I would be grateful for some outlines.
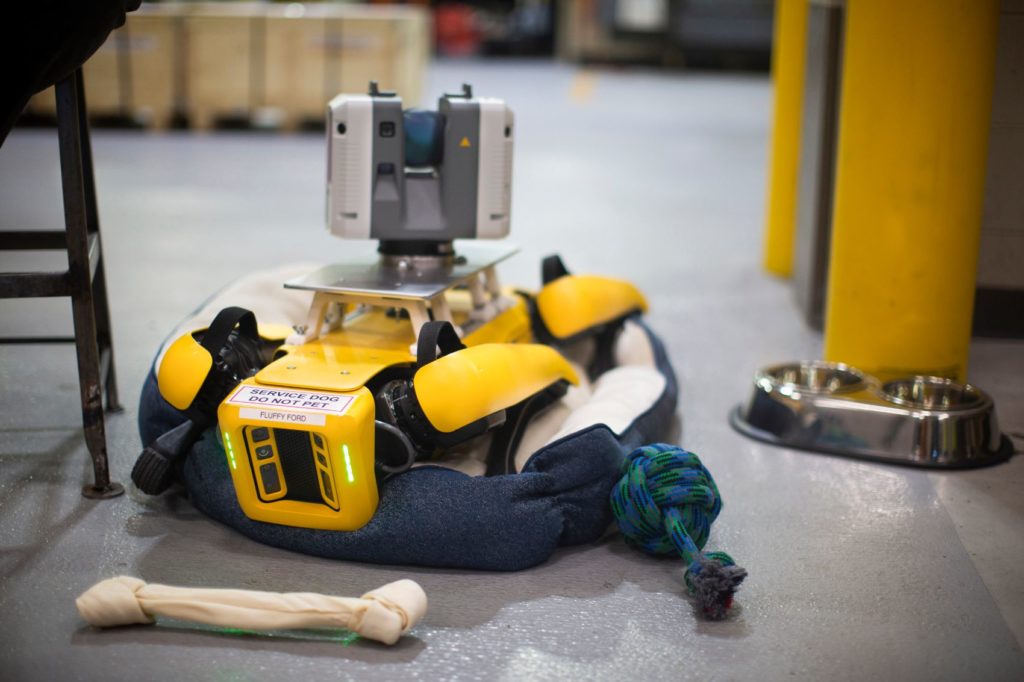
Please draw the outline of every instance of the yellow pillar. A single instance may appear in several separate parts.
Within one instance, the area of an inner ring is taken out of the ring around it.
[[[796,228],[796,210],[802,100],[809,0],[776,0],[771,68],[774,92],[773,130],[771,139],[767,218],[765,232],[764,267],[774,274],[786,277],[791,276]]]
[[[825,359],[850,364],[885,378],[922,373],[964,380],[966,374],[980,232],[996,46],[998,0],[848,0],[846,16],[833,229],[825,333]]]

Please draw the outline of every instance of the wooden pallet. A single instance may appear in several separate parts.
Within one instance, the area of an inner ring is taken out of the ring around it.
[[[209,130],[228,120],[293,130],[323,121],[327,101],[340,92],[365,92],[370,79],[379,81],[382,88],[398,90],[407,106],[420,103],[424,74],[431,50],[429,13],[424,8],[407,6],[277,5],[250,3],[175,3],[145,6],[128,16],[127,25],[116,31],[84,66],[90,112],[100,117],[116,116],[157,129],[167,128],[177,119],[185,119],[194,129]],[[27,109],[32,115],[52,115],[55,109],[52,90],[34,96]]]

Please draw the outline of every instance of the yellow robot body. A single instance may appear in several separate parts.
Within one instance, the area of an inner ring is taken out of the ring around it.
[[[397,373],[409,377],[426,429],[445,435],[494,416],[557,383],[577,383],[576,373],[555,349],[535,343],[530,306],[520,296],[503,295],[503,309],[483,321],[473,320],[473,304],[466,290],[453,289],[445,293],[452,323],[461,330],[464,348],[417,367],[417,333],[409,319],[384,306],[365,306],[346,316],[342,324],[305,343],[279,346],[274,360],[242,382],[221,402],[217,410],[218,429],[240,506],[250,519],[290,526],[329,530],[356,530],[370,521],[378,505],[377,439],[381,428],[378,393],[381,377]],[[534,300],[540,302],[545,324],[560,336],[576,334],[646,305],[639,293],[626,283],[599,278],[570,281],[549,283]],[[159,387],[165,399],[180,410],[191,403],[211,365],[211,355],[186,335],[170,345],[159,371]]]
[[[332,530],[356,530],[370,520],[378,505],[374,465],[375,435],[374,399],[364,385],[386,368],[414,364],[415,335],[409,321],[388,315],[384,308],[369,308],[346,320],[346,325],[303,345],[281,347],[282,356],[242,383],[218,408],[218,420],[231,474],[242,510],[252,519],[285,525]],[[429,401],[428,415],[440,431],[452,432],[463,424],[506,407],[567,374],[576,382],[570,366],[554,350],[540,346],[507,347],[532,340],[526,304],[516,298],[514,305],[465,336],[464,341],[475,352],[473,358],[447,356],[417,371],[415,381]],[[526,384],[515,380],[516,360],[528,355],[535,357],[544,355],[542,365],[532,370]],[[451,292],[453,319],[462,324],[469,322],[461,292]],[[451,385],[452,371],[459,373],[458,387]],[[330,399],[331,405],[320,405],[318,399]],[[488,375],[473,381],[480,370]]]

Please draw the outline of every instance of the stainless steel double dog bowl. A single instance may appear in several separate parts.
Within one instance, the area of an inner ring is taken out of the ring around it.
[[[1005,460],[1014,452],[1012,442],[1001,433],[992,399],[980,389],[939,377],[915,376],[884,383],[852,367],[836,363],[812,362],[777,365],[757,371],[750,400],[733,411],[730,422],[740,432],[755,439],[782,446],[926,467],[953,468],[982,466]]]

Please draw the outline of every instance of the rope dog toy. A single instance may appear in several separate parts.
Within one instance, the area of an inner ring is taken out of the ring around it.
[[[181,620],[229,628],[268,630],[319,628],[346,628],[364,637],[392,645],[423,617],[427,608],[427,596],[416,582],[406,579],[389,583],[358,598],[337,597],[314,593],[281,593],[228,589],[186,588],[147,583],[137,578],[122,576],[100,581],[75,600],[79,613],[89,624],[100,628],[134,624],[152,624],[157,615]]]
[[[649,554],[662,555],[679,554],[687,564],[684,579],[700,610],[710,620],[722,620],[732,605],[733,595],[748,574],[726,552],[701,552],[708,539],[711,525],[719,514],[722,504],[717,488],[711,475],[696,455],[678,447],[664,444],[654,444],[635,449],[623,464],[623,475],[611,492],[611,507],[620,529],[628,543]]]

